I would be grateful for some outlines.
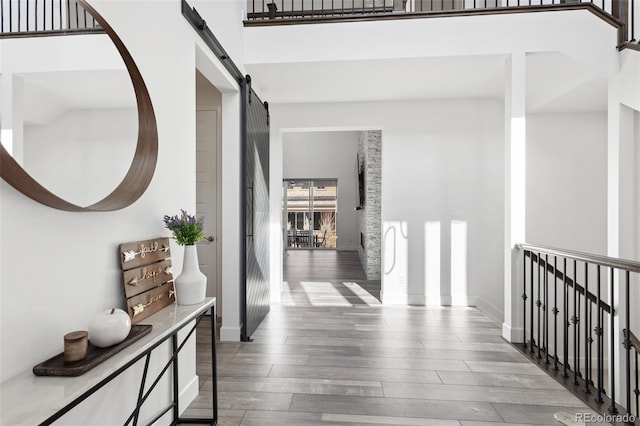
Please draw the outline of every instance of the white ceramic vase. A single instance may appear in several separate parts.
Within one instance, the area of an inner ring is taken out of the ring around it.
[[[199,269],[197,249],[195,245],[186,245],[184,248],[184,253],[183,266],[181,274],[175,278],[174,286],[176,294],[176,300],[179,305],[189,305],[198,304],[204,302],[206,295],[206,288],[207,278]]]

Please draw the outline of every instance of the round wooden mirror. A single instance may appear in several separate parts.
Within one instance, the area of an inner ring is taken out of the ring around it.
[[[150,97],[142,77],[133,59],[120,39],[108,23],[85,0],[78,0],[77,3],[91,15],[109,37],[123,61],[131,81],[137,108],[137,141],[132,158],[128,157],[117,160],[125,164],[130,161],[130,166],[122,179],[108,195],[98,201],[85,206],[51,191],[45,182],[39,181],[22,166],[2,144],[0,144],[0,174],[2,178],[20,192],[36,201],[53,208],[69,211],[111,211],[121,209],[130,205],[138,199],[148,188],[156,166],[158,148],[157,125]],[[53,170],[66,167],[62,164],[56,164],[54,159],[54,163],[47,166]],[[105,84],[105,81],[95,81],[96,85]]]

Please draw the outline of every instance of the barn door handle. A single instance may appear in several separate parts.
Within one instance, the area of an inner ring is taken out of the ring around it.
[[[250,208],[249,228],[247,231],[247,237],[252,238],[253,238],[254,234],[254,207],[255,209],[254,200],[254,190],[253,186],[248,186],[247,189],[248,197],[250,193],[250,202],[248,202]]]

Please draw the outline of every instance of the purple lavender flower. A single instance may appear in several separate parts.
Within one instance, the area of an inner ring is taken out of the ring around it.
[[[173,216],[165,215],[163,219],[166,228],[172,232],[174,238],[179,245],[193,245],[203,237],[204,233],[203,229],[204,219],[201,217],[196,219],[195,215],[189,215],[185,210],[181,209],[181,214]]]

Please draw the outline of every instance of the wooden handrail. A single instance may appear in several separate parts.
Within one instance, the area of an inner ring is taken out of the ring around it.
[[[623,26],[623,22],[591,3],[571,3],[569,4],[558,4],[527,6],[518,6],[471,9],[461,9],[442,11],[421,11],[411,12],[393,11],[374,13],[340,14],[336,11],[333,16],[315,16],[293,17],[289,19],[280,19],[287,16],[290,11],[277,11],[276,15],[279,19],[257,19],[268,17],[268,12],[249,12],[244,22],[244,26],[294,25],[299,24],[312,24],[342,22],[377,21],[391,19],[414,19],[448,17],[471,16],[505,14],[539,12],[581,10],[587,10],[617,29]],[[305,15],[313,15],[315,11],[307,11]]]
[[[623,42],[618,48],[618,50],[629,49],[637,51],[640,51],[640,44],[637,44],[629,42]]]
[[[100,27],[93,28],[74,29],[70,30],[67,29],[63,30],[52,30],[40,31],[18,32],[12,32],[0,33],[0,39],[41,37],[60,36],[82,35],[91,34],[105,34],[105,30]]]
[[[529,251],[557,256],[575,260],[599,265],[612,268],[624,270],[632,272],[640,273],[640,262],[632,260],[611,257],[575,251],[555,248],[546,246],[541,246],[523,243],[516,244],[516,248]]]
[[[539,263],[545,265],[545,269],[549,272],[553,273],[555,277],[564,281],[565,279],[565,274],[561,271],[555,269],[553,265],[547,264],[547,262],[539,258],[539,256],[529,250],[525,251],[525,256],[533,256],[534,261]],[[575,282],[577,292],[583,295],[585,294],[585,288],[570,277],[566,277],[566,281],[569,286],[573,288]],[[600,301],[600,308],[604,310],[605,312],[610,313],[611,309],[608,304],[601,300]],[[597,303],[597,296],[590,292],[587,292],[587,296],[590,301],[595,304]]]
[[[627,332],[629,332],[629,340],[631,345],[635,350],[636,352],[640,352],[640,340],[631,332],[624,328],[623,333],[626,340],[627,336]]]
[[[620,46],[627,41],[627,29],[629,22],[629,5],[628,0],[614,0],[612,3],[612,15],[622,23],[618,30],[618,46]]]

